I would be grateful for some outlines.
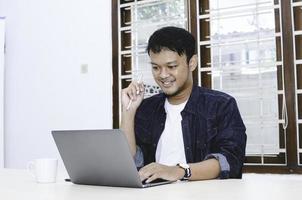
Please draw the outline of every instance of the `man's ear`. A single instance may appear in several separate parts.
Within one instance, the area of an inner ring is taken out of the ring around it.
[[[198,64],[198,58],[196,54],[194,54],[191,58],[189,62],[189,65],[190,71],[194,71]]]

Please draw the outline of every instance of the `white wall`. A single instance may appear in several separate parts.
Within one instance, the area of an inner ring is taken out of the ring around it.
[[[0,168],[3,168],[4,166],[4,123],[4,38],[5,22],[5,18],[4,18],[0,16]]]
[[[24,168],[29,160],[41,157],[58,157],[58,153],[50,133],[53,129],[87,129],[112,128],[112,96],[111,39],[111,0],[104,0],[9,0],[0,0],[0,16],[6,16],[6,33],[5,96],[5,166],[9,168]],[[88,73],[81,74],[81,64],[88,64]]]

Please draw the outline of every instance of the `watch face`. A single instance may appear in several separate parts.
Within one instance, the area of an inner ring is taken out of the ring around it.
[[[180,180],[189,180],[189,178],[190,178],[192,174],[191,175],[191,170],[189,165],[185,163],[179,163],[178,166],[184,169],[185,173],[183,178]]]

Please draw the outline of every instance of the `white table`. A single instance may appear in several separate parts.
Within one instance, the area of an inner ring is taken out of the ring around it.
[[[3,200],[88,200],[113,200],[117,199],[128,200],[132,199],[153,200],[163,199],[168,200],[198,200],[206,200],[210,199],[229,200],[280,200],[288,199],[293,200],[298,199],[302,199],[302,175],[273,175],[245,174],[241,180],[236,180],[232,179],[226,180],[217,180],[186,182],[177,182],[172,184],[143,189],[124,188],[80,185],[76,185],[69,182],[64,182],[62,177],[56,183],[48,184],[39,184],[34,182],[33,177],[24,170],[0,169],[0,199]]]

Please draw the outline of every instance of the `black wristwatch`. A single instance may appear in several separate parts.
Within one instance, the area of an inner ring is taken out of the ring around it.
[[[177,166],[183,169],[184,169],[185,173],[183,178],[179,180],[189,180],[189,178],[190,178],[192,174],[191,175],[191,170],[189,165],[184,163],[180,163],[178,164],[177,165]]]

